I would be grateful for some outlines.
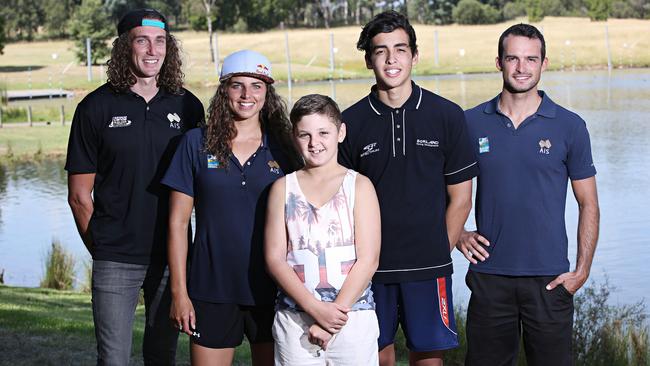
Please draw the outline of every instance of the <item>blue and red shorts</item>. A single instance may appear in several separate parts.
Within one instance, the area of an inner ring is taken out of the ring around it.
[[[459,346],[453,308],[451,275],[430,280],[383,284],[379,283],[373,283],[372,288],[376,306],[376,312],[379,323],[380,333],[378,340],[378,346],[380,350],[394,343],[395,335],[400,324],[406,338],[407,348],[414,352],[425,352],[450,349]]]

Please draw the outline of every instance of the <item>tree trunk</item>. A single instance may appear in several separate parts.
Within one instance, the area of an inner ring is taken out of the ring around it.
[[[203,0],[204,8],[205,6],[206,16],[206,20],[209,36],[209,42],[210,58],[213,63],[215,62],[214,57],[213,34],[211,14],[211,8],[214,1],[215,0]]]
[[[356,25],[360,25],[360,21],[361,5],[361,0],[357,0],[356,2],[355,17],[355,23]]]

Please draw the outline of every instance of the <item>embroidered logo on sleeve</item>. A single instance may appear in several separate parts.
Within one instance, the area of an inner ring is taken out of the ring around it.
[[[209,154],[207,156],[207,168],[210,169],[214,169],[219,168],[219,162],[216,157],[216,156]]]
[[[172,128],[177,129],[181,129],[181,125],[180,120],[181,120],[180,116],[176,113],[168,113],[167,117],[170,122],[170,123],[169,127]]]
[[[538,142],[540,148],[539,153],[549,155],[550,153],[551,145],[552,147],[550,139],[543,140],[543,139]]]
[[[128,116],[113,116],[111,122],[108,127],[111,128],[116,128],[127,127],[131,125],[132,121],[128,120]]]
[[[481,137],[478,139],[479,147],[479,153],[481,154],[486,153],[490,151],[490,146],[488,137]]]

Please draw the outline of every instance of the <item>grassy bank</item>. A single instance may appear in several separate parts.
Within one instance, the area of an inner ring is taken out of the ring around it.
[[[85,293],[41,289],[9,287],[0,285],[0,344],[4,345],[0,356],[0,365],[19,364],[29,365],[52,364],[66,364],[85,365],[94,363],[95,348],[90,295]],[[607,282],[601,285],[590,285],[583,289],[575,299],[574,354],[576,366],[650,366],[650,348],[645,305],[641,303],[616,306],[609,305],[610,287]],[[462,365],[466,351],[465,338],[465,309],[457,308],[456,317],[461,346],[447,353],[444,361],[447,366]],[[133,359],[140,360],[144,310],[143,306],[138,306],[134,330]],[[396,342],[396,352],[400,365],[407,365],[408,353],[404,346],[404,337],[399,333]],[[178,351],[179,365],[188,364],[188,338],[181,335]],[[236,365],[247,365],[249,358],[248,347],[245,343],[236,352]],[[526,366],[523,347],[520,347],[519,366]],[[136,361],[131,364],[139,365],[142,361]]]
[[[70,128],[69,124],[64,126],[58,125],[45,125],[30,127],[17,126],[13,127],[6,126],[0,129],[0,163],[4,163],[17,160],[38,159],[46,157],[59,157],[65,155],[67,147],[67,142]]]
[[[609,28],[609,39],[613,65],[617,67],[650,67],[650,38],[643,36],[650,25],[650,20],[611,19],[606,22],[592,22],[585,18],[566,18],[548,17],[536,25],[543,29],[547,42],[550,69],[603,68],[607,66],[607,53],[605,37],[605,26]],[[9,90],[39,88],[93,89],[104,79],[105,69],[100,66],[93,67],[93,81],[87,82],[87,68],[74,59],[74,47],[71,41],[45,41],[29,43],[10,43],[5,46],[4,55],[0,56],[0,80],[6,84]],[[527,20],[523,18],[496,25],[461,26],[457,25],[439,26],[415,25],[421,58],[415,72],[420,75],[427,74],[486,72],[493,71],[498,37],[508,25]],[[302,29],[290,30],[288,36],[291,54],[293,78],[297,80],[319,80],[331,78],[354,78],[371,76],[364,63],[363,54],[354,47],[360,31],[359,25],[329,29]],[[287,80],[287,69],[284,32],[278,30],[261,33],[237,34],[218,34],[220,59],[237,49],[248,48],[258,50],[270,57],[276,79]],[[185,69],[189,85],[215,84],[214,66],[210,62],[207,33],[186,31],[175,33],[182,43],[185,56]],[[333,34],[335,51],[335,72],[330,72],[330,34]],[[434,32],[438,33],[439,64],[435,64]]]

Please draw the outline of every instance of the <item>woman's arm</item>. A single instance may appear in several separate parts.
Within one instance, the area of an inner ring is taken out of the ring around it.
[[[359,298],[368,285],[378,266],[381,240],[381,229],[379,205],[374,187],[368,178],[358,173],[356,180],[356,191],[354,209],[354,224],[356,260],[345,280],[335,302],[346,307],[351,307]]]
[[[269,273],[284,291],[290,297],[318,323],[326,330],[331,333],[337,333],[346,322],[348,308],[332,303],[320,302],[305,287],[287,261],[287,239],[284,209],[286,180],[282,178],[274,183],[269,193],[265,231],[265,259]]]
[[[170,194],[170,204],[168,242],[168,258],[170,277],[170,283],[172,298],[170,317],[175,326],[181,328],[186,334],[191,335],[194,328],[195,330],[195,313],[187,292],[186,280],[186,267],[188,251],[188,228],[194,201],[193,197],[177,191],[172,190]]]

